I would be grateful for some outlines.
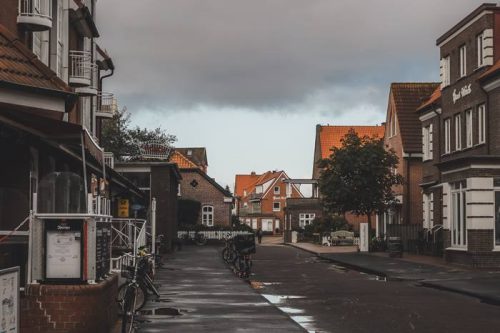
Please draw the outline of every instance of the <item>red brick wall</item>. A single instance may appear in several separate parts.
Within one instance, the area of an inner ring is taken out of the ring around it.
[[[195,200],[200,202],[202,206],[205,205],[210,205],[214,207],[214,225],[218,225],[229,226],[231,223],[231,217],[232,203],[225,203],[224,200],[225,195],[205,178],[197,172],[186,171],[181,169],[182,180],[181,181],[181,198]],[[198,223],[202,224],[202,215],[200,211],[200,215]],[[198,184],[195,188],[191,184],[195,180]]]
[[[118,277],[114,275],[104,281],[94,285],[28,285],[21,299],[21,333],[108,333],[116,323],[118,310],[116,302]]]

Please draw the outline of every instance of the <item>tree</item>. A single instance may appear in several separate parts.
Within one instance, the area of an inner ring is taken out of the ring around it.
[[[196,225],[199,219],[200,214],[201,210],[201,204],[199,201],[187,199],[178,199],[178,224],[182,226],[191,225]]]
[[[357,215],[366,215],[368,222],[371,226],[371,217],[373,213],[381,213],[397,201],[391,187],[403,183],[403,177],[393,172],[398,164],[398,157],[392,149],[388,151],[384,149],[383,140],[375,138],[359,137],[352,128],[341,141],[343,145],[339,148],[333,148],[330,157],[319,162],[319,166],[323,169],[319,181],[320,190],[323,196],[322,201],[326,210],[331,213],[344,214],[349,211]]]
[[[155,140],[163,143],[169,145],[173,144],[177,140],[175,136],[166,133],[161,127],[151,130],[137,126],[134,128],[130,128],[130,114],[125,107],[122,110],[115,113],[112,118],[103,122],[102,130],[102,134],[100,142],[105,151],[112,152],[117,159],[120,159],[124,156],[129,156],[137,153],[137,142],[145,142]]]

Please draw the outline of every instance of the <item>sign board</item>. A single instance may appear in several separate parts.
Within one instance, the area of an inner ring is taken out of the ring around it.
[[[19,267],[7,268],[9,269],[0,270],[0,300],[2,308],[0,312],[0,333],[19,333],[20,300],[19,296],[20,278],[20,271]]]
[[[369,230],[368,223],[360,223],[360,239],[359,248],[360,252],[368,252],[369,250]]]
[[[59,221],[55,220],[53,221],[47,221],[45,238],[46,242],[46,250],[45,275],[46,279],[82,279],[82,227],[83,221],[80,220],[67,222],[63,220]]]
[[[99,280],[103,278],[108,274],[110,270],[111,250],[111,224],[104,222],[98,222],[96,225],[96,280]]]
[[[127,199],[121,199],[119,200],[118,213],[118,217],[121,218],[128,218],[129,216],[129,200]]]

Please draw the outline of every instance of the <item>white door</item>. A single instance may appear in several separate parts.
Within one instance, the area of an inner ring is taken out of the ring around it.
[[[262,231],[273,231],[273,219],[262,219]]]
[[[252,228],[253,230],[257,230],[258,226],[257,221],[257,219],[252,219]]]

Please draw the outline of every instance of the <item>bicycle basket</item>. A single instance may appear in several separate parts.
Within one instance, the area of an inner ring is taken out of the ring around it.
[[[242,254],[251,254],[256,252],[255,240],[255,236],[252,234],[246,234],[242,235],[237,235],[233,238],[236,251]]]

